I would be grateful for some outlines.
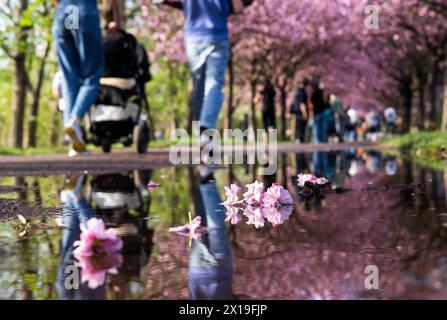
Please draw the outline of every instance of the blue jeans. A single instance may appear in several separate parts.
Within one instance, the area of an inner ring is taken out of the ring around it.
[[[229,40],[223,40],[217,41],[207,40],[185,39],[185,45],[189,66],[192,74],[194,90],[192,96],[192,102],[193,116],[195,121],[200,121],[201,127],[208,128],[215,128],[224,99],[223,89],[225,81],[225,74],[229,58]]]
[[[313,143],[328,143],[329,127],[330,121],[331,111],[332,110],[328,109],[326,110],[315,115],[314,114],[312,133],[312,137]]]
[[[69,0],[62,0],[58,6],[55,18],[53,24],[53,34],[59,65],[63,74],[62,91],[65,103],[64,116],[64,123],[65,125],[72,116],[77,116],[82,119],[95,101],[99,90],[99,80],[103,73],[104,61],[104,56],[98,9],[95,0],[83,0],[79,1]],[[69,24],[72,17],[78,17],[78,24]]]

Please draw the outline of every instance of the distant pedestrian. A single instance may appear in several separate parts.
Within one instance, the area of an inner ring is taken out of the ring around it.
[[[392,107],[389,107],[385,109],[384,113],[384,117],[385,121],[386,129],[387,134],[392,134],[396,133],[397,123],[397,113],[396,109]]]
[[[294,113],[296,117],[295,128],[295,143],[305,143],[305,136],[306,128],[308,121],[309,115],[308,96],[307,98],[306,87],[309,91],[310,82],[306,77],[296,91],[292,107],[292,113]]]
[[[342,99],[338,96],[334,94],[333,93],[330,97],[330,102],[332,111],[334,115],[335,121],[335,128],[339,141],[339,142],[343,142],[344,137],[344,133],[346,122],[349,121],[348,117],[345,110]]]
[[[376,141],[378,138],[381,128],[381,120],[380,116],[377,112],[373,111],[371,111],[366,114],[365,122],[366,122],[366,138],[372,141]]]
[[[57,10],[53,25],[53,34],[58,60],[63,76],[63,83],[62,88],[64,100],[64,132],[69,136],[71,141],[69,155],[86,154],[86,146],[81,128],[81,121],[96,100],[99,89],[99,81],[103,71],[104,59],[99,14],[96,0],[61,0],[57,7]],[[74,14],[77,13],[76,25],[66,24],[70,19],[70,15]],[[70,7],[77,7],[76,12]]]
[[[313,143],[327,143],[328,141],[331,112],[329,105],[325,102],[324,97],[324,92],[320,87],[318,81],[313,81],[311,85],[311,94],[308,98],[309,105],[311,112],[313,121],[312,126],[312,137]]]
[[[270,128],[272,129],[276,129],[276,123],[275,119],[276,115],[275,110],[275,99],[276,93],[274,88],[270,80],[266,80],[264,86],[263,90],[261,92],[263,99],[262,115],[263,117],[264,128],[267,132]]]
[[[347,115],[347,120],[349,120],[345,123],[344,132],[344,141],[349,142],[353,142],[357,140],[357,129],[359,122],[359,117],[357,112],[355,108],[351,107],[349,107],[346,113]]]

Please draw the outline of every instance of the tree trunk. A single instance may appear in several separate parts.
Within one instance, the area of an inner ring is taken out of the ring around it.
[[[439,71],[439,62],[437,58],[434,64],[433,69],[433,70],[431,74],[429,87],[430,107],[430,113],[429,111],[430,117],[429,119],[430,123],[430,127],[435,128],[438,123],[438,89]]]
[[[251,116],[252,128],[254,131],[256,136],[257,125],[256,122],[256,105],[255,101],[256,89],[256,81],[252,81],[250,82],[251,90]]]
[[[60,138],[59,129],[59,123],[61,116],[59,110],[57,109],[57,105],[55,105],[53,114],[52,115],[52,123],[49,142],[51,147],[53,147],[59,145]]]
[[[410,129],[412,121],[412,114],[411,110],[412,106],[412,92],[410,83],[406,82],[401,85],[402,104],[403,108],[403,115],[402,132],[406,133],[410,131]]]
[[[423,129],[424,121],[424,88],[423,83],[421,77],[417,71],[418,70],[414,70],[412,76],[412,102],[411,113],[412,111],[411,120],[412,120],[411,127],[411,132],[415,132],[419,131]]]
[[[447,130],[447,67],[445,67],[444,70],[444,81],[443,85],[444,89],[443,96],[442,113],[442,117],[441,130]]]
[[[39,110],[40,100],[42,87],[44,82],[45,74],[45,69],[48,57],[50,50],[51,44],[52,43],[48,42],[43,56],[41,62],[38,74],[36,86],[33,93],[33,101],[31,107],[31,113],[29,121],[28,136],[28,143],[29,147],[37,147],[37,121]]]
[[[27,77],[25,62],[25,54],[19,52],[14,59],[14,95],[12,111],[13,115],[12,132],[12,143],[14,147],[23,148],[24,126],[24,120],[26,104],[26,99]]]
[[[124,29],[125,27],[124,3],[124,0],[99,0],[98,2],[100,10],[101,22],[101,28],[104,30],[110,22],[115,21],[118,25],[118,27]]]
[[[229,87],[227,113],[227,127],[228,129],[232,129],[233,125],[232,124],[232,118],[234,111],[234,75],[233,60],[231,52],[230,53],[230,57],[228,65]]]
[[[280,96],[281,116],[281,128],[280,135],[282,139],[285,139],[286,137],[286,129],[287,125],[286,121],[287,101],[287,93],[286,88],[287,87],[284,86],[280,87]]]
[[[16,39],[16,51],[13,57],[13,78],[14,84],[13,86],[14,94],[12,110],[13,117],[12,130],[12,143],[14,147],[23,148],[24,126],[24,120],[26,104],[26,91],[28,83],[28,80],[26,68],[26,53],[25,49],[28,38],[28,32],[26,27],[18,25],[16,25],[17,31],[15,35]],[[17,14],[19,21],[28,7],[28,0],[21,0],[18,9]]]

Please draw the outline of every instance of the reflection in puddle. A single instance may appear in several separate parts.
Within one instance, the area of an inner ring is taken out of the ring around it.
[[[279,156],[278,172],[273,176],[259,176],[260,169],[254,166],[235,166],[215,169],[203,167],[171,168],[100,175],[10,178],[0,178],[1,191],[0,222],[0,299],[11,299],[279,299],[446,298],[447,278],[447,258],[446,177],[443,172],[428,170],[373,151],[349,150],[344,152],[316,152],[312,154],[292,154]],[[100,218],[123,239],[122,258],[93,262],[102,272],[96,279],[103,284],[94,289],[89,288],[87,283],[79,283],[79,289],[72,290],[74,269],[73,247],[80,236],[79,224],[93,217]],[[274,209],[288,208],[285,212],[258,213],[263,217],[270,216],[273,224],[283,223],[275,228],[269,223],[258,229],[241,221],[234,225],[227,221],[226,209],[222,203],[226,196],[224,187],[233,184],[244,186],[257,180],[262,181],[266,189],[276,183],[286,188],[293,198],[293,206],[283,206]],[[332,185],[321,190],[317,197],[304,197],[297,178],[298,173],[309,173],[330,179]],[[189,222],[187,211],[200,218],[200,225],[208,231],[189,245],[189,239],[167,232],[170,227],[184,225]],[[365,268],[369,265],[376,265],[380,272],[380,289],[371,291],[364,288]],[[152,180],[162,186],[148,190],[147,183]],[[27,221],[24,225],[17,217],[21,213]],[[27,231],[20,237],[25,224]]]

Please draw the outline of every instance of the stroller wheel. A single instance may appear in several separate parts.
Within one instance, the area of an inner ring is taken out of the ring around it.
[[[111,144],[108,142],[103,142],[102,145],[102,149],[104,153],[110,153],[112,148]]]
[[[134,143],[137,149],[137,152],[140,154],[146,153],[148,148],[149,140],[149,128],[147,124],[148,123],[140,123],[134,127],[133,135]]]

